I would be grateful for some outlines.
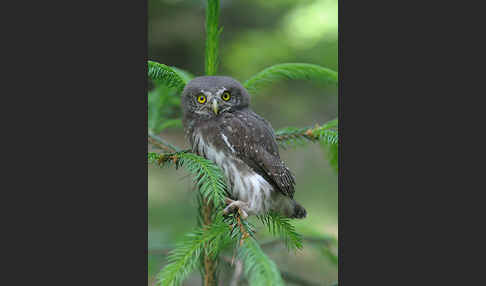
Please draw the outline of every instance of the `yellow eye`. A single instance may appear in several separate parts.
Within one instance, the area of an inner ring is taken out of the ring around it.
[[[199,103],[204,104],[206,101],[206,96],[202,94],[200,94],[197,98],[197,100]]]
[[[225,91],[222,95],[222,99],[225,101],[228,101],[231,97],[230,93],[226,91],[226,93]]]

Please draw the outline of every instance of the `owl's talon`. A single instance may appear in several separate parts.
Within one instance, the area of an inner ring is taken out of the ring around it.
[[[239,208],[238,211],[242,219],[246,219],[248,216],[248,215],[243,209]]]
[[[234,208],[238,208],[238,214],[239,212],[241,218],[246,219],[248,216],[248,204],[245,202],[236,200],[236,201],[229,198],[225,198],[225,202],[229,205],[223,210],[223,212],[225,215],[230,213]]]

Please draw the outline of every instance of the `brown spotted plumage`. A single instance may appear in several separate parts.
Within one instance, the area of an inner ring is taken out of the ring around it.
[[[229,189],[232,199],[228,199],[228,208],[237,207],[245,214],[263,214],[273,210],[289,218],[303,218],[307,215],[305,209],[293,199],[295,190],[295,178],[280,158],[274,132],[269,122],[258,115],[249,108],[250,98],[247,92],[241,84],[230,77],[212,76],[196,77],[187,84],[182,94],[183,120],[186,135],[191,145],[193,152],[213,161],[222,169],[228,182]]]

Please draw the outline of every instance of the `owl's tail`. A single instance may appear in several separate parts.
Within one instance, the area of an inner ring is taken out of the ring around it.
[[[272,206],[273,206],[271,210],[276,212],[280,214],[285,217],[294,219],[294,218],[298,219],[302,219],[306,217],[307,213],[304,207],[302,206],[292,198],[280,194],[276,194]]]
[[[294,205],[293,214],[289,217],[292,218],[302,219],[306,217],[307,213],[304,207],[299,204],[298,202],[294,201]]]

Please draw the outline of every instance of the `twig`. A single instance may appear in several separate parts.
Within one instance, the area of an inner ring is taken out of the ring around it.
[[[164,145],[161,144],[155,140],[149,137],[148,140],[149,143],[155,146],[160,149],[164,150],[166,152],[173,152],[173,150]]]
[[[244,240],[250,236],[246,231],[241,221],[240,215],[238,215],[237,218],[237,223],[240,229],[240,231],[242,234],[242,236],[239,244],[242,246],[244,242]]]
[[[152,144],[162,148],[163,149],[167,150],[167,148],[170,148],[169,152],[177,152],[181,151],[181,149],[177,147],[166,141],[158,136],[149,133],[148,135],[148,139],[150,142]]]

